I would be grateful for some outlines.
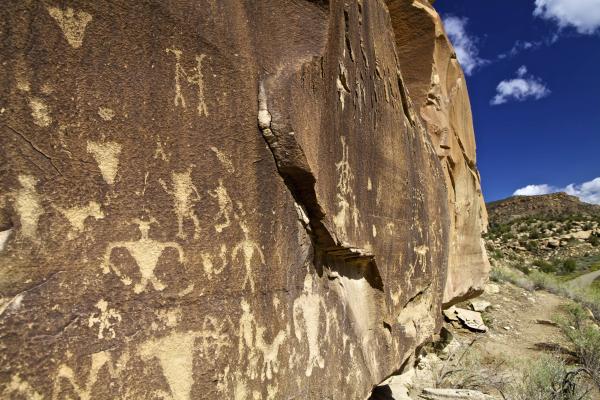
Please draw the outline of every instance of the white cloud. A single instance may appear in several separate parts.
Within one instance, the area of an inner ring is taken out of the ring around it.
[[[538,195],[560,192],[565,192],[571,195],[576,196],[586,203],[600,204],[600,176],[590,181],[579,184],[571,184],[562,188],[545,184],[537,185],[529,185],[519,189],[514,192],[513,195],[521,195],[525,196]]]
[[[514,57],[523,51],[535,49],[540,47],[543,43],[540,41],[527,41],[517,40],[509,51],[500,54],[496,57],[500,60],[505,59],[510,57]]]
[[[560,191],[558,189],[549,185],[545,184],[539,185],[528,185],[522,188],[516,190],[512,195],[528,196],[548,194],[553,192]]]
[[[534,16],[540,17],[544,19],[555,21],[561,29],[569,26],[575,28],[580,34],[594,34],[600,27],[600,0],[535,0],[535,5]]]
[[[457,58],[466,74],[470,76],[476,68],[488,63],[488,61],[479,57],[479,51],[477,47],[477,38],[468,34],[466,27],[469,19],[452,16],[446,16],[443,20],[446,32],[456,52]]]
[[[497,85],[496,94],[491,101],[491,105],[498,105],[506,103],[510,100],[523,101],[530,98],[538,100],[549,95],[551,92],[540,79],[528,74],[526,66],[521,66],[517,71],[517,77],[512,79],[502,81]]]

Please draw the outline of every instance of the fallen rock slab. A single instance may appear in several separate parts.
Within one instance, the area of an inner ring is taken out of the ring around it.
[[[495,398],[491,396],[478,391],[473,390],[461,389],[424,389],[419,397],[423,399],[430,400],[458,400],[462,399],[477,400],[494,400]]]
[[[483,320],[480,313],[478,312],[460,308],[454,306],[443,311],[444,316],[451,322],[459,322],[465,327],[474,331],[481,332],[486,332],[488,329]]]
[[[483,300],[474,300],[470,302],[472,310],[478,312],[483,312],[487,310],[492,304],[490,302]]]

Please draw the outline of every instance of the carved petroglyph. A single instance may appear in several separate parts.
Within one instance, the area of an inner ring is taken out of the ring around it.
[[[203,358],[205,362],[216,363],[217,359],[225,354],[223,350],[225,348],[232,347],[232,341],[228,332],[233,329],[233,324],[228,317],[222,320],[220,320],[212,316],[206,316],[204,319],[201,332],[197,333],[198,343]]]
[[[91,355],[91,367],[86,382],[82,385],[77,381],[75,373],[72,368],[65,364],[61,364],[58,369],[54,384],[52,400],[58,400],[63,392],[62,388],[65,381],[68,382],[80,400],[90,400],[94,399],[92,391],[98,379],[99,372],[104,366],[108,366],[108,372],[111,377],[118,377],[127,363],[129,358],[126,352],[121,356],[116,363],[113,363],[111,355],[108,351],[102,351]]]
[[[91,153],[98,165],[103,178],[109,185],[113,185],[118,171],[119,157],[122,147],[120,144],[113,142],[109,142],[101,143],[99,142],[87,141],[87,152]]]
[[[170,158],[165,151],[162,143],[159,139],[159,141],[157,141],[157,147],[154,154],[154,159],[159,159],[159,158],[163,161],[168,162]]]
[[[351,170],[349,162],[349,152],[345,137],[341,136],[342,152],[342,158],[340,162],[336,163],[336,169],[339,176],[337,187],[337,203],[338,211],[333,218],[333,222],[343,240],[347,240],[347,227],[350,225],[356,228],[359,227],[359,211],[356,205],[356,198],[353,192],[352,185],[354,180],[354,176]]]
[[[181,64],[181,60],[183,52],[181,50],[174,48],[169,48],[165,51],[174,55],[175,57],[175,95],[174,102],[175,106],[182,106],[183,108],[187,108],[186,100],[182,93],[182,81],[186,82],[190,85],[196,86],[197,90],[198,103],[197,110],[199,115],[209,116],[209,113],[205,102],[203,77],[202,70],[202,63],[206,55],[202,54],[195,56],[196,65],[193,69],[190,75]]]
[[[429,251],[429,247],[424,245],[419,245],[421,246],[416,246],[414,247],[414,251],[416,255],[416,257],[414,262],[410,269],[410,275],[411,277],[414,272],[415,268],[419,265],[424,269],[427,265],[427,254]]]
[[[90,315],[88,322],[88,327],[92,327],[98,323],[98,339],[113,339],[117,336],[113,326],[120,323],[122,319],[120,313],[116,310],[108,307],[108,303],[103,298],[96,304],[96,308],[101,312]]]
[[[289,331],[289,325],[287,330],[280,330],[270,343],[264,339],[266,329],[258,325],[255,318],[251,312],[249,304],[243,299],[241,303],[242,313],[239,323],[239,337],[238,350],[239,360],[248,359],[248,374],[251,379],[255,379],[258,375],[258,365],[262,357],[262,365],[260,369],[260,374],[261,380],[271,380],[274,373],[278,373],[279,369],[278,353],[280,347],[287,338]]]
[[[341,109],[344,110],[345,104],[345,96],[349,94],[350,90],[347,83],[347,71],[345,67],[342,63],[339,63],[339,72],[338,77],[336,81],[336,85],[341,106]]]
[[[142,360],[147,361],[156,358],[161,366],[164,375],[170,388],[173,400],[189,400],[191,395],[191,390],[193,383],[193,358],[194,342],[197,336],[192,332],[177,332],[163,338],[150,340],[141,345],[139,351]]]
[[[137,241],[129,241],[111,242],[107,247],[102,265],[104,275],[113,271],[121,280],[126,285],[130,285],[133,283],[132,278],[128,276],[118,269],[110,260],[113,250],[120,248],[128,250],[138,266],[141,277],[139,282],[135,284],[133,289],[135,293],[142,293],[150,282],[153,288],[158,291],[164,290],[167,286],[154,275],[154,271],[158,261],[165,249],[170,248],[175,249],[178,253],[180,263],[184,263],[185,261],[183,248],[176,242],[161,242],[149,238],[150,225],[156,221],[152,219],[148,221],[134,220],[133,223],[137,224],[141,234],[141,238]]]
[[[44,212],[41,203],[40,197],[35,189],[38,181],[34,176],[26,175],[19,175],[18,178],[21,188],[15,191],[13,194],[15,202],[15,208],[20,220],[20,228],[19,232],[21,236],[34,240],[36,238],[39,218]]]
[[[221,263],[221,267],[216,267],[213,261],[213,257],[211,253],[203,252],[201,255],[202,263],[204,271],[209,279],[211,279],[213,275],[218,275],[224,270],[227,265],[227,248],[225,244],[221,244],[219,256]]]
[[[77,11],[69,7],[64,10],[56,7],[48,7],[47,9],[49,14],[55,19],[62,31],[67,42],[74,48],[80,48],[83,42],[86,27],[92,19],[92,16],[86,12],[78,10]]]
[[[173,196],[174,204],[174,210],[177,217],[178,225],[178,232],[177,237],[184,239],[188,236],[184,232],[184,228],[183,224],[185,219],[191,219],[194,225],[194,239],[199,239],[200,224],[199,219],[193,208],[194,204],[201,199],[196,186],[192,183],[191,172],[191,168],[186,171],[181,173],[175,172],[172,173],[172,190],[169,190],[165,182],[159,178],[159,182],[165,191]],[[196,197],[194,198],[194,193]]]
[[[29,104],[31,111],[31,115],[35,124],[41,127],[48,127],[52,122],[52,118],[50,115],[50,108],[45,101],[39,98],[34,98],[29,99]]]
[[[242,256],[246,272],[243,283],[242,289],[245,289],[248,282],[253,293],[255,289],[255,285],[252,268],[252,261],[255,257],[256,253],[262,265],[265,265],[265,260],[263,252],[257,243],[249,239],[249,230],[244,222],[240,221],[240,226],[244,234],[244,239],[235,246],[232,251],[232,262],[235,262],[240,254]]]
[[[313,293],[313,281],[312,276],[309,272],[305,277],[303,293],[294,301],[293,308],[293,312],[294,332],[297,339],[302,340],[306,336],[309,351],[308,358],[307,367],[305,372],[306,376],[311,376],[314,367],[324,368],[324,359],[320,354],[319,343],[320,317],[322,308],[326,312],[325,304],[321,296]]]
[[[76,206],[68,208],[63,208],[59,206],[56,207],[70,223],[71,227],[71,232],[69,232],[68,238],[71,239],[77,234],[79,234],[84,231],[86,218],[102,219],[105,216],[97,202],[90,201],[87,206]]]
[[[27,381],[22,379],[19,374],[11,376],[11,380],[6,386],[2,392],[2,397],[7,399],[18,398],[23,398],[29,400],[43,400],[45,397],[35,390]]]
[[[115,114],[113,110],[107,107],[99,107],[98,111],[98,115],[105,121],[110,121],[114,118]]]
[[[222,222],[216,224],[214,227],[217,232],[221,233],[225,227],[226,228],[230,226],[230,216],[233,212],[233,204],[231,198],[230,198],[224,185],[222,179],[219,179],[219,186],[215,189],[208,192],[210,196],[217,199],[219,206],[219,212],[215,216],[215,221],[221,220]]]
[[[193,375],[194,353],[199,349],[205,361],[213,363],[221,356],[223,348],[231,346],[231,340],[227,333],[231,324],[230,320],[218,321],[215,317],[208,316],[204,318],[203,331],[175,332],[162,338],[149,340],[141,345],[138,352],[143,361],[158,360],[164,376],[169,386],[173,400],[190,400],[192,387],[194,382]]]
[[[215,153],[216,157],[229,173],[231,173],[235,172],[234,166],[232,161],[229,156],[228,156],[215,147],[210,146],[210,150]]]

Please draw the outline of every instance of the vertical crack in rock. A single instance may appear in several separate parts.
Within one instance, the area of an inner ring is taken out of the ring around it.
[[[268,108],[268,101],[263,82],[261,82],[258,97],[258,126],[264,139],[274,158],[278,170],[292,196],[302,209],[308,219],[307,232],[313,241],[316,261],[327,262],[333,266],[340,262],[354,265],[366,270],[365,277],[373,288],[383,291],[383,284],[375,260],[375,255],[364,249],[339,244],[323,223],[325,215],[321,207],[318,203],[315,187],[316,181],[313,174],[305,169],[291,163],[287,156],[291,153],[283,148],[278,139],[283,134],[275,131],[272,122],[272,116]],[[303,154],[298,144],[294,142],[296,152]]]

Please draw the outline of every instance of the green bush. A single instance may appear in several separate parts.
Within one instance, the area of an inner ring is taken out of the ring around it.
[[[568,259],[564,261],[561,268],[564,273],[574,273],[577,268],[577,264],[575,260],[571,259]]]
[[[533,231],[529,233],[529,239],[540,239],[541,235],[540,235],[539,231]]]
[[[539,270],[545,273],[552,273],[556,272],[557,269],[555,265],[544,260],[538,259],[533,262],[533,265],[538,266]]]
[[[588,394],[589,390],[584,378],[584,370],[569,368],[563,360],[558,357],[544,354],[538,359],[523,366],[522,378],[511,387],[511,395],[508,397],[513,400],[582,400],[591,398]]]
[[[588,312],[579,305],[569,306],[569,319],[566,324],[563,320],[561,325],[565,334],[574,346],[579,361],[596,386],[600,389],[600,330],[590,319]]]
[[[591,235],[588,240],[588,241],[592,246],[597,247],[600,245],[600,238],[594,235]]]

